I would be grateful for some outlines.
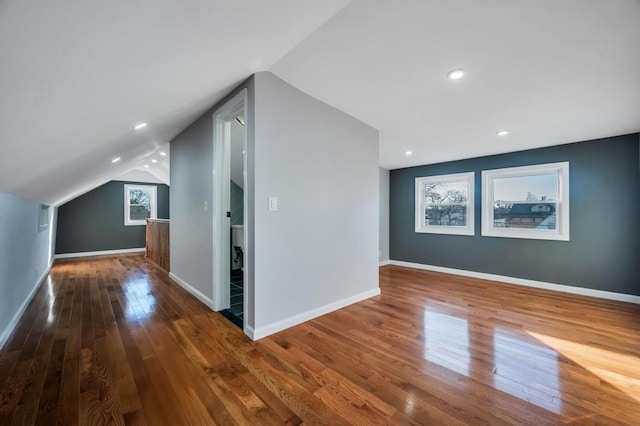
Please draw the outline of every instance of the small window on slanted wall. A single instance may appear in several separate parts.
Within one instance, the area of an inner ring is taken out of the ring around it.
[[[38,232],[42,232],[48,229],[49,227],[49,206],[41,203],[40,207],[38,221]]]
[[[130,185],[126,184],[124,187],[124,205],[125,209],[124,213],[126,226],[142,225],[146,225],[146,218],[157,219],[157,205],[156,201],[157,195],[157,191],[156,186],[136,185]]]
[[[415,233],[432,233],[466,235],[474,235],[474,172],[416,178],[415,183]]]
[[[561,240],[569,241],[569,162],[554,163],[483,171],[482,236],[534,239]]]

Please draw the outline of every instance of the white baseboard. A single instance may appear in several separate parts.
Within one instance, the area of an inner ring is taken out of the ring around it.
[[[379,262],[379,266],[384,266],[389,265],[391,261],[389,260],[382,260]]]
[[[276,322],[271,324],[254,329],[247,327],[248,334],[253,340],[257,340],[267,336],[302,323],[347,306],[380,294],[380,289],[376,288],[371,290],[333,302],[328,304],[293,316]]]
[[[250,326],[245,324],[244,327],[244,331],[245,333],[250,339],[255,340],[256,340],[255,336],[255,332],[254,328]]]
[[[216,310],[214,308],[213,300],[205,295],[201,292],[180,278],[176,275],[170,271],[169,278],[179,285],[199,300],[212,310]]]
[[[51,269],[52,261],[45,271],[41,275],[36,282],[34,286],[25,300],[14,315],[9,323],[0,335],[0,349],[2,349],[4,345],[7,341],[13,332],[19,321],[25,312],[29,304],[35,295],[37,291],[41,286],[44,282],[48,275]]]
[[[388,264],[399,266],[430,271],[446,273],[507,283],[574,294],[618,301],[640,304],[640,296],[626,294],[586,288],[532,280],[492,274],[451,268],[393,260]]]
[[[79,258],[86,257],[91,257],[109,255],[127,254],[145,252],[147,248],[142,247],[142,248],[121,249],[115,250],[106,250],[100,251],[82,252],[72,253],[56,254],[55,259]]]

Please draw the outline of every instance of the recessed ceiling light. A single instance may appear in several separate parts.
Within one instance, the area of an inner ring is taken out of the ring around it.
[[[152,164],[153,163],[157,163],[159,161],[155,159],[151,159]]]
[[[112,163],[116,163],[120,161],[121,159],[121,157],[117,157],[111,160]]]
[[[159,153],[161,156],[166,156],[167,155],[166,152],[162,151]]]
[[[144,168],[149,168],[150,167],[147,163],[146,165],[145,163]]]
[[[145,122],[137,124],[134,128],[135,130],[139,130],[144,128],[148,125],[146,124],[148,123]]]
[[[459,79],[463,77],[465,73],[464,70],[460,69],[455,69],[457,70],[453,70],[448,73],[447,76],[450,79],[455,80]]]
[[[506,130],[501,130],[495,133],[497,134],[497,135],[502,137],[503,136],[509,135],[507,134],[510,133]]]
[[[407,156],[412,156],[413,154],[414,153],[410,150],[408,150],[404,152],[404,155]]]

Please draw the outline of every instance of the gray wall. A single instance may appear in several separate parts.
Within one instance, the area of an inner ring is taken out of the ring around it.
[[[380,250],[379,260],[382,262],[389,260],[389,186],[390,174],[389,170],[380,167],[379,172],[380,213],[379,226],[379,252]]]
[[[259,73],[247,80],[171,141],[171,230],[172,274],[188,284],[208,300],[212,300],[213,294],[213,113],[244,87],[248,93],[247,116],[247,187],[246,224],[248,244],[245,253],[245,265],[249,274],[245,289],[249,299],[245,310],[245,325],[257,331],[307,312],[378,288],[379,171],[378,166],[378,134],[376,130],[301,92],[269,73]],[[267,211],[268,195],[279,197],[279,211]],[[203,212],[203,201],[209,202],[209,212]]]
[[[378,131],[336,109],[296,89],[269,72],[255,74],[255,175],[254,179],[255,195],[255,328],[259,335],[260,330],[339,301],[378,289],[379,168],[378,163]],[[278,212],[268,212],[268,196],[278,196]]]
[[[212,200],[213,186],[212,178],[213,160],[213,120],[210,112],[209,111],[171,141],[170,173],[171,177],[170,198],[172,218],[170,232],[171,272],[199,291],[211,301],[213,295],[213,221],[212,216],[214,209]],[[209,206],[207,213],[203,207],[205,201]]]
[[[75,253],[138,248],[145,247],[146,226],[124,226],[124,185],[130,183],[157,187],[157,217],[169,219],[169,187],[163,184],[115,181],[111,181],[60,206],[58,212],[58,229],[55,254]]]
[[[253,92],[253,77],[240,85],[221,101],[212,107],[171,141],[171,157],[170,164],[171,186],[170,190],[171,216],[170,240],[171,248],[171,273],[200,293],[212,304],[214,275],[213,264],[213,215],[215,208],[213,197],[213,113],[242,89],[248,88],[248,115],[247,119],[248,145],[252,142],[252,125],[249,118],[252,114]],[[253,324],[252,306],[245,306],[245,320],[249,325]],[[248,212],[251,223],[251,200],[249,200]],[[247,146],[247,156],[251,157],[251,147]],[[203,207],[205,201],[209,204],[207,213]],[[248,169],[248,179],[252,179],[252,170]]]
[[[53,254],[52,242],[55,238],[55,216],[57,210],[53,207],[49,209],[50,221],[49,229],[39,232],[38,227],[38,220],[41,204],[6,193],[0,193],[0,348],[5,342],[15,325],[16,316],[24,306],[32,292],[45,276],[51,263]]]
[[[640,222],[639,135],[633,134],[584,142],[424,166],[393,170],[390,174],[390,259],[534,280],[635,295],[640,295]],[[570,161],[570,242],[486,237],[481,237],[481,171],[485,170],[562,161]],[[414,179],[417,177],[475,171],[476,236],[461,236],[414,233]]]

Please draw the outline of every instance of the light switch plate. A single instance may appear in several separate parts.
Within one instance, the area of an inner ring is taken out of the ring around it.
[[[268,208],[269,206],[269,211],[277,211],[277,197],[273,196],[270,196],[269,199],[269,203]]]

